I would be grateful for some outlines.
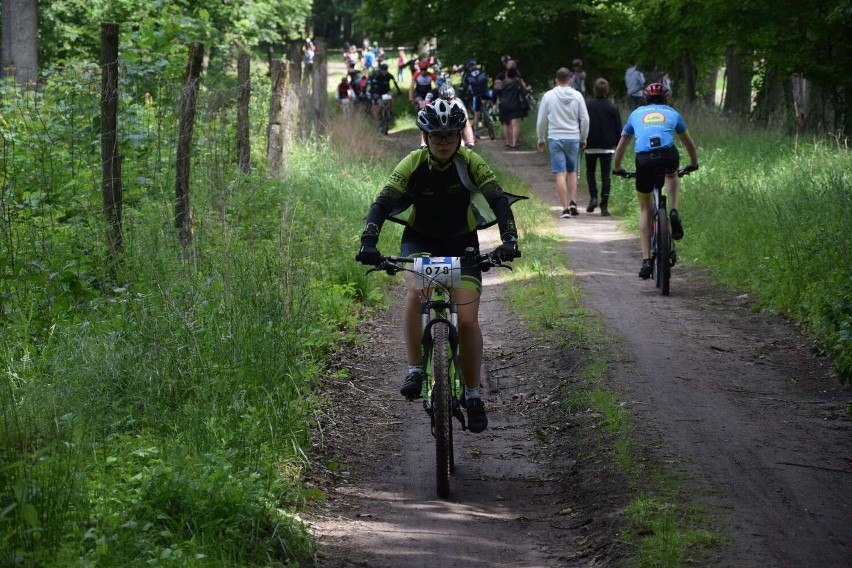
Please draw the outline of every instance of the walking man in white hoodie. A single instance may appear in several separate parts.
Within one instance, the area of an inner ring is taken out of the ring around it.
[[[556,86],[544,94],[539,105],[537,119],[538,151],[544,151],[546,139],[550,155],[551,168],[556,177],[556,191],[563,209],[562,218],[579,215],[576,203],[577,185],[577,170],[580,149],[585,147],[589,128],[589,116],[583,95],[570,86],[572,75],[569,69],[562,67],[556,72]]]

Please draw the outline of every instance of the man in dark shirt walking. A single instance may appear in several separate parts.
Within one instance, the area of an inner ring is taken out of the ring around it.
[[[600,78],[595,81],[593,89],[594,98],[587,101],[587,108],[589,116],[589,132],[585,151],[586,173],[590,199],[586,212],[593,212],[598,204],[598,195],[595,175],[596,165],[600,161],[601,177],[601,216],[609,216],[608,203],[610,192],[612,158],[621,135],[622,125],[618,108],[608,99],[609,91],[609,84],[604,78]]]

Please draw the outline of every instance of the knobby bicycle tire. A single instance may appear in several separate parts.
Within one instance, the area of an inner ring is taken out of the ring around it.
[[[388,134],[389,128],[392,118],[391,111],[386,104],[382,107],[381,118],[381,132],[384,136]]]
[[[450,488],[449,477],[452,463],[452,444],[451,429],[452,409],[450,403],[448,358],[449,332],[448,324],[444,322],[438,322],[432,325],[432,336],[433,340],[431,360],[434,383],[432,391],[432,406],[435,424],[436,464],[436,482],[437,492],[440,497],[445,498],[449,496]]]
[[[656,240],[657,246],[656,267],[657,285],[661,290],[662,295],[666,296],[669,295],[670,285],[671,263],[670,264],[672,242],[666,210],[662,209],[657,212],[657,236]]]
[[[484,125],[488,133],[490,139],[493,140],[495,139],[495,132],[493,123],[492,119],[490,115],[490,110],[484,108],[480,114]]]

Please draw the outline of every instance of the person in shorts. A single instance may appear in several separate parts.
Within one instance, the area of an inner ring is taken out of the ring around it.
[[[367,214],[356,260],[366,265],[378,265],[383,258],[377,247],[382,224],[388,219],[405,225],[401,242],[401,255],[464,256],[467,246],[479,250],[477,230],[497,223],[502,243],[495,252],[502,261],[510,261],[520,256],[517,241],[518,235],[510,205],[519,198],[503,191],[493,172],[481,157],[462,145],[462,136],[467,120],[461,103],[438,98],[417,113],[418,128],[426,133],[427,148],[412,151],[396,166]],[[460,365],[465,386],[463,404],[467,411],[469,429],[476,434],[486,429],[488,422],[480,392],[483,340],[478,318],[481,288],[481,275],[478,266],[462,269],[461,285],[451,290],[454,301],[458,304],[458,322]],[[420,398],[424,373],[421,349],[420,291],[415,289],[415,275],[406,271],[406,295],[403,327],[409,371],[401,386],[400,393],[408,399]]]
[[[536,127],[539,151],[544,151],[546,139],[550,155],[551,169],[556,178],[556,191],[562,207],[561,218],[568,218],[579,215],[576,202],[578,161],[580,149],[585,147],[589,129],[589,117],[585,101],[581,93],[570,87],[572,72],[563,66],[556,72],[556,86],[544,94],[539,105]]]
[[[670,207],[670,220],[672,239],[679,240],[684,236],[684,232],[678,209],[679,178],[677,174],[679,166],[679,154],[675,144],[675,137],[679,138],[686,149],[690,159],[690,170],[698,170],[697,148],[681,115],[674,109],[666,104],[669,94],[661,83],[652,83],[643,90],[645,106],[640,106],[631,113],[624,127],[613,158],[613,173],[617,175],[624,174],[621,163],[630,139],[635,136],[635,167],[636,171],[635,186],[639,195],[640,211],[640,238],[643,254],[643,261],[639,274],[640,278],[647,279],[652,276],[651,239],[652,226],[651,213],[655,172],[662,168],[665,172],[665,185]]]

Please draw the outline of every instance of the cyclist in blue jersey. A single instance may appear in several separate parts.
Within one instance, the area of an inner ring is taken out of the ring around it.
[[[624,173],[621,162],[630,139],[635,136],[635,151],[636,189],[639,194],[640,212],[640,238],[643,254],[643,263],[638,276],[644,279],[650,278],[653,272],[650,248],[650,236],[652,231],[651,212],[654,173],[657,168],[665,168],[665,185],[671,207],[670,215],[672,238],[679,241],[684,233],[678,210],[679,179],[677,172],[679,165],[679,154],[675,146],[675,137],[679,138],[689,155],[691,168],[698,169],[697,149],[682,117],[676,110],[666,104],[669,94],[661,83],[653,83],[644,88],[643,95],[646,104],[635,109],[630,115],[622,131],[613,160],[614,174]]]

